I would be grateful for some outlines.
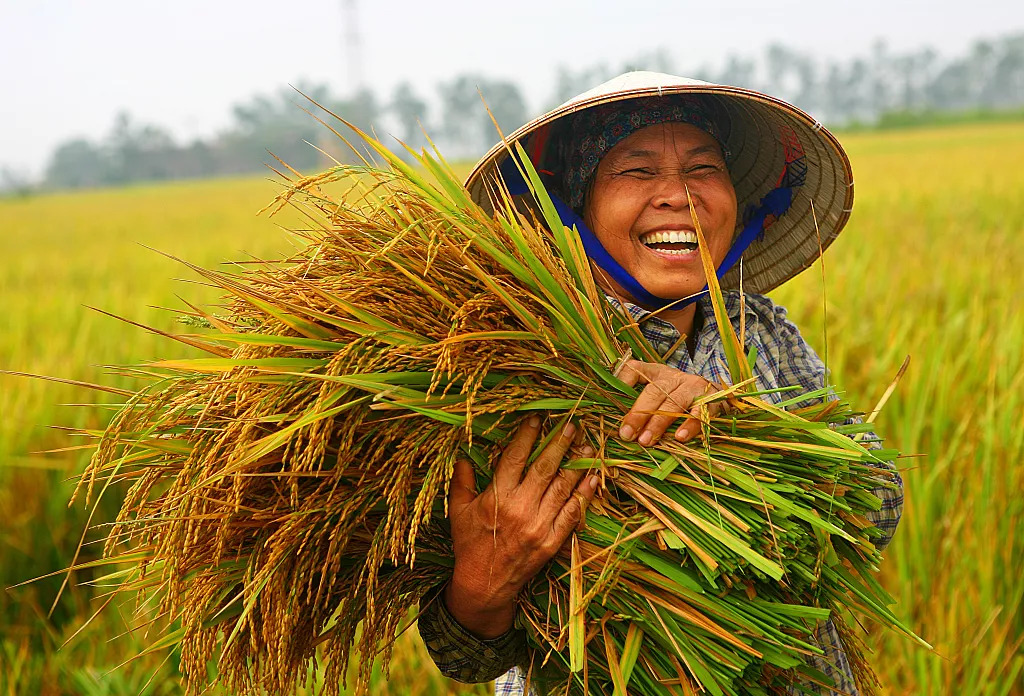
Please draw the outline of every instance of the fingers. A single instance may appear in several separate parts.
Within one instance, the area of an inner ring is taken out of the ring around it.
[[[686,408],[693,402],[693,396],[687,389],[678,389],[672,392],[650,417],[636,441],[645,446],[658,441],[663,436],[670,426],[681,418],[687,416]]]
[[[472,503],[477,495],[476,481],[472,464],[467,459],[457,458],[454,465],[454,471],[450,486],[449,497],[449,515],[457,513],[466,506]]]
[[[692,403],[694,397],[690,390],[683,388],[677,388],[666,397],[660,406],[656,407],[656,412],[649,415],[647,422],[642,426],[642,430],[636,441],[643,446],[648,446],[658,441],[670,426],[681,417],[686,416],[688,408]]]
[[[646,374],[650,365],[639,360],[627,360],[619,369],[616,374],[617,377],[631,387],[635,386],[642,380],[646,382],[651,380]]]
[[[725,412],[727,404],[723,401],[717,401],[704,405],[694,406],[690,410],[686,418],[677,429],[674,436],[677,441],[684,442],[691,440],[700,433],[702,425],[705,420]],[[706,408],[706,415],[701,414],[702,408]],[[718,387],[711,385],[714,391],[719,391]]]
[[[677,429],[674,435],[675,439],[680,442],[686,442],[693,439],[700,432],[701,426],[701,422],[698,415],[691,413],[687,417]]]
[[[574,441],[577,430],[575,423],[569,422],[563,426],[561,431],[555,435],[529,468],[523,480],[521,488],[526,495],[535,497],[539,501],[547,489],[550,483],[558,473],[562,460]]]
[[[658,441],[674,422],[691,410],[688,420],[700,415],[691,409],[694,400],[716,388],[702,377],[660,365],[631,361],[624,364],[620,377],[625,380],[629,376],[636,384],[643,380],[648,382],[630,410],[623,419],[619,432],[621,438],[628,441],[635,440],[643,446],[648,446]],[[699,426],[685,420],[675,432],[677,439],[684,441],[697,434]],[[721,410],[721,404],[713,404],[712,414]]]
[[[685,393],[676,394],[679,390],[677,385],[668,383],[664,381],[654,381],[647,385],[623,420],[619,433],[620,437],[625,440],[632,440],[645,434],[649,429],[648,422],[657,410],[671,411],[675,414],[669,418],[668,423],[677,418],[688,408],[693,398],[685,402]],[[648,434],[647,442],[641,441],[641,444],[647,445],[654,441]],[[672,396],[671,402],[666,406],[662,405]],[[662,434],[668,424],[661,427]]]
[[[593,499],[599,484],[600,478],[596,475],[590,474],[578,485],[555,519],[552,525],[553,534],[556,542],[556,548],[561,546],[569,535],[581,522],[586,507]]]
[[[530,454],[539,434],[541,419],[536,415],[532,415],[520,424],[511,442],[505,449],[497,465],[493,479],[496,492],[506,493],[519,485],[522,479],[523,471],[529,459]]]
[[[539,515],[549,519],[553,519],[572,494],[577,485],[586,472],[582,470],[560,469],[549,485],[540,504]],[[591,446],[586,445],[579,452],[579,456],[586,458],[594,457],[595,451]]]

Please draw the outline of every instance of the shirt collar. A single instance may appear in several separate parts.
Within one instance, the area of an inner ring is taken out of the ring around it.
[[[611,303],[625,310],[638,325],[644,335],[657,351],[663,355],[679,343],[680,334],[673,325],[651,311],[630,302],[619,302],[616,298],[608,296]],[[741,301],[741,294],[737,291],[723,291],[723,297],[727,315],[734,326],[738,327],[741,309],[743,307],[747,326],[751,326],[757,321],[757,315],[750,305]],[[714,310],[709,293],[704,293],[697,301],[697,307],[704,319],[702,326],[696,337],[697,343],[704,343],[699,339],[710,331],[718,332],[714,317]]]
[[[741,301],[741,296],[739,291],[723,291],[723,297],[727,314],[732,321],[738,321],[742,307],[747,322],[755,321],[757,317],[756,313],[749,304]],[[620,302],[615,298],[609,295],[608,297],[612,304],[625,309],[636,322],[642,327],[644,323],[655,322],[672,326],[668,322],[656,315],[652,317],[653,312],[630,302]],[[695,302],[705,319],[712,319],[714,315],[714,310],[711,300],[710,293],[706,292]]]

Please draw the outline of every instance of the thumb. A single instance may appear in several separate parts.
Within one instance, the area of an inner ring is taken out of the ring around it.
[[[468,460],[461,458],[456,458],[454,466],[454,473],[450,484],[449,499],[449,514],[459,510],[472,503],[477,496],[476,481],[472,464]]]

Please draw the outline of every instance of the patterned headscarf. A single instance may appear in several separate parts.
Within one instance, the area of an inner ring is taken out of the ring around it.
[[[679,95],[672,97],[649,97],[609,103],[585,109],[572,116],[569,131],[572,135],[566,140],[564,185],[568,203],[573,209],[580,210],[587,189],[601,159],[617,144],[634,133],[651,125],[680,122],[692,125],[712,135],[722,147],[724,156],[729,157],[718,128],[712,119],[705,103],[689,95]]]

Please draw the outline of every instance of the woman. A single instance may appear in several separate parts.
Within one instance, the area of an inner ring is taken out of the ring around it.
[[[852,203],[852,178],[848,161],[837,141],[815,121],[793,106],[755,92],[654,73],[629,73],[595,88],[514,132],[508,140],[520,142],[546,181],[564,223],[579,230],[598,282],[613,301],[629,312],[665,359],[665,365],[628,360],[619,375],[632,385],[647,384],[620,426],[619,437],[648,445],[665,436],[684,441],[698,433],[691,415],[679,421],[697,398],[728,379],[723,345],[713,320],[690,207],[691,201],[720,277],[731,320],[756,352],[755,372],[761,390],[794,385],[808,392],[826,385],[825,367],[784,313],[763,294],[809,266],[845,225]],[[420,615],[420,630],[435,662],[446,675],[470,683],[497,679],[498,694],[524,693],[524,635],[513,628],[516,595],[564,544],[598,486],[597,477],[558,468],[576,438],[570,423],[529,467],[525,461],[540,433],[538,419],[525,421],[498,463],[492,484],[478,494],[470,464],[457,466],[448,505],[456,560],[452,579]],[[808,660],[833,680],[835,691],[804,685],[812,693],[859,693],[835,626],[827,621],[814,634],[825,655]],[[477,201],[488,206],[487,188],[500,175],[513,193],[525,191],[504,146],[497,146],[474,169],[467,184]],[[879,486],[883,506],[873,521],[885,534],[882,546],[891,538],[902,508],[902,491]]]

